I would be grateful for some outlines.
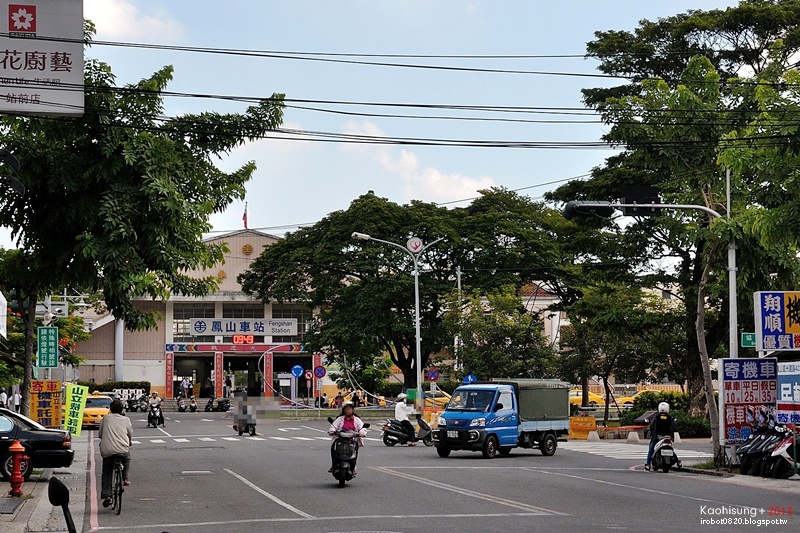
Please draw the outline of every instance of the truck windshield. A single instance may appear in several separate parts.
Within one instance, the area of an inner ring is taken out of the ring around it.
[[[447,410],[479,411],[484,412],[488,410],[491,405],[495,392],[494,390],[459,390],[457,389],[452,396],[447,406]]]

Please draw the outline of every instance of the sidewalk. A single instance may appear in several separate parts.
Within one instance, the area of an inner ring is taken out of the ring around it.
[[[73,463],[68,469],[54,469],[36,470],[22,486],[23,496],[18,498],[9,497],[10,483],[0,480],[0,510],[7,511],[16,504],[16,510],[7,514],[0,514],[0,530],[4,533],[17,533],[66,532],[67,530],[62,510],[51,505],[48,499],[48,481],[53,476],[58,477],[70,490],[70,509],[77,531],[83,531],[83,526],[87,487],[88,443],[88,432],[82,432],[81,436],[73,439],[72,447],[75,452]]]

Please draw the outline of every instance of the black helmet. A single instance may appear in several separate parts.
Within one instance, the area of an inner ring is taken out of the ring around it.
[[[354,405],[352,401],[347,401],[342,404],[341,414],[345,416],[345,410],[348,406],[349,407],[353,409],[353,414],[355,414],[354,407]]]

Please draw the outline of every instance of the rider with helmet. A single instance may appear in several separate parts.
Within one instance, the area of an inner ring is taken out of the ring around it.
[[[356,439],[359,447],[363,447],[363,442],[362,437],[366,437],[366,432],[363,421],[359,417],[355,415],[353,403],[348,401],[342,404],[342,408],[341,415],[334,420],[331,427],[328,432],[332,437],[332,445],[336,438],[336,432],[344,430],[349,430],[357,432],[360,436]],[[331,448],[332,466],[329,472],[332,472],[335,464],[335,458],[333,452],[333,448]],[[353,461],[353,476],[356,476],[355,467],[356,469],[355,461]]]
[[[674,434],[676,430],[675,422],[673,418],[669,413],[670,405],[666,402],[661,402],[658,406],[658,414],[653,417],[649,428],[650,434],[650,440],[648,452],[644,469],[649,472],[651,465],[651,461],[653,454],[655,445],[661,437],[668,436],[674,440]],[[677,468],[682,468],[682,463],[675,454]]]
[[[409,415],[414,413],[413,407],[408,406],[406,402],[407,401],[407,397],[405,393],[400,393],[397,398],[397,402],[395,406],[395,418],[402,426],[406,431],[408,438],[408,446],[415,446],[416,436],[415,428],[414,427],[409,420]]]

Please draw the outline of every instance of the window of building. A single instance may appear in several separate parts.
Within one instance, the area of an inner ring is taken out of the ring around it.
[[[273,304],[272,311],[272,318],[296,318],[298,322],[297,331],[298,335],[294,336],[273,336],[272,341],[276,343],[302,342],[304,334],[307,330],[312,318],[312,311],[308,308],[302,305],[294,304]]]
[[[191,335],[190,326],[190,320],[194,318],[215,318],[215,307],[214,303],[175,303],[173,307],[173,342],[190,342],[194,343],[205,342],[214,342],[214,336],[197,336]]]
[[[223,318],[261,319],[265,318],[264,305],[260,303],[223,303]],[[265,337],[261,335],[253,337],[253,343],[261,343],[265,342]],[[228,343],[233,341],[232,336],[225,336],[222,341]]]

